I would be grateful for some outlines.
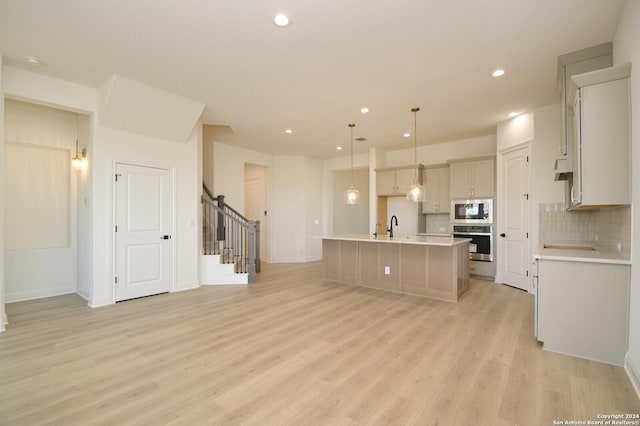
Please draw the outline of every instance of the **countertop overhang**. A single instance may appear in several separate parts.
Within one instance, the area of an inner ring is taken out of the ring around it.
[[[391,238],[387,235],[374,237],[373,235],[365,234],[339,234],[341,235],[324,236],[323,239],[335,240],[384,243],[409,244],[436,246],[445,246],[450,247],[472,241],[471,239],[465,238],[456,238],[449,236],[426,236],[422,235],[414,236],[398,236]]]
[[[611,249],[595,242],[579,242],[555,241],[539,244],[534,255],[534,259],[543,259],[578,262],[603,263],[631,265],[631,261],[626,253]],[[545,244],[550,245],[566,246],[575,245],[588,245],[593,247],[593,250],[571,249],[567,249],[545,248]]]

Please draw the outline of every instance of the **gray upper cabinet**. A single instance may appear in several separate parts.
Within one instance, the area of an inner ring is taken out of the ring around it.
[[[561,90],[562,130],[561,144],[559,151],[560,155],[564,156],[571,157],[571,146],[573,138],[573,107],[572,109],[573,98],[569,91],[572,76],[613,66],[613,42],[602,44],[562,55],[558,57],[557,84]]]
[[[631,204],[630,184],[629,77],[630,65],[620,67],[608,68],[574,76],[572,80],[572,94],[574,94],[573,171],[572,184],[570,192],[571,208],[594,208],[606,206]]]
[[[400,168],[376,170],[376,191],[378,196],[397,196],[406,194],[407,189],[413,182],[415,178],[416,170],[415,166],[409,166]],[[422,182],[422,171],[423,165],[418,165],[418,180]]]
[[[451,198],[478,198],[493,197],[495,194],[495,163],[494,159],[486,159],[482,160],[472,161],[467,162],[453,163],[450,166],[451,192]]]
[[[428,168],[425,172],[425,177],[426,201],[422,203],[422,213],[427,214],[440,214],[449,213],[450,199],[450,179],[449,166],[440,166],[442,167]]]

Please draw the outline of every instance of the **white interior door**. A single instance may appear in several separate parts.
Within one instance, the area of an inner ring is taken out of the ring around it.
[[[244,215],[250,220],[260,220],[260,254],[262,261],[268,258],[267,248],[268,230],[268,226],[266,214],[267,213],[266,194],[266,186],[263,178],[252,178],[245,181],[245,198],[244,202],[245,210]]]
[[[528,291],[529,283],[528,275],[529,261],[529,244],[528,240],[529,226],[529,153],[529,146],[502,155],[502,165],[504,185],[504,192],[501,198],[504,205],[504,229],[498,231],[503,240],[502,261],[503,268],[502,275],[503,283]]]
[[[115,255],[116,262],[115,269],[116,273],[115,286],[116,301],[124,300],[166,292],[170,290],[170,258],[172,249],[171,224],[172,200],[170,186],[170,170],[125,164],[116,164],[115,198],[116,202]]]

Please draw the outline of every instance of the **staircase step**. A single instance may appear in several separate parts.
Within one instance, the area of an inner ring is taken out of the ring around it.
[[[212,285],[235,284],[248,284],[248,273],[236,273],[236,263],[220,263],[222,255],[202,255],[200,261],[200,281],[201,285]]]

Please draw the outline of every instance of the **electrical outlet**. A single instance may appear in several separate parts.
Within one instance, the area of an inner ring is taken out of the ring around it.
[[[390,273],[390,266],[385,266],[384,269],[384,274],[386,275],[390,275],[391,271]]]

